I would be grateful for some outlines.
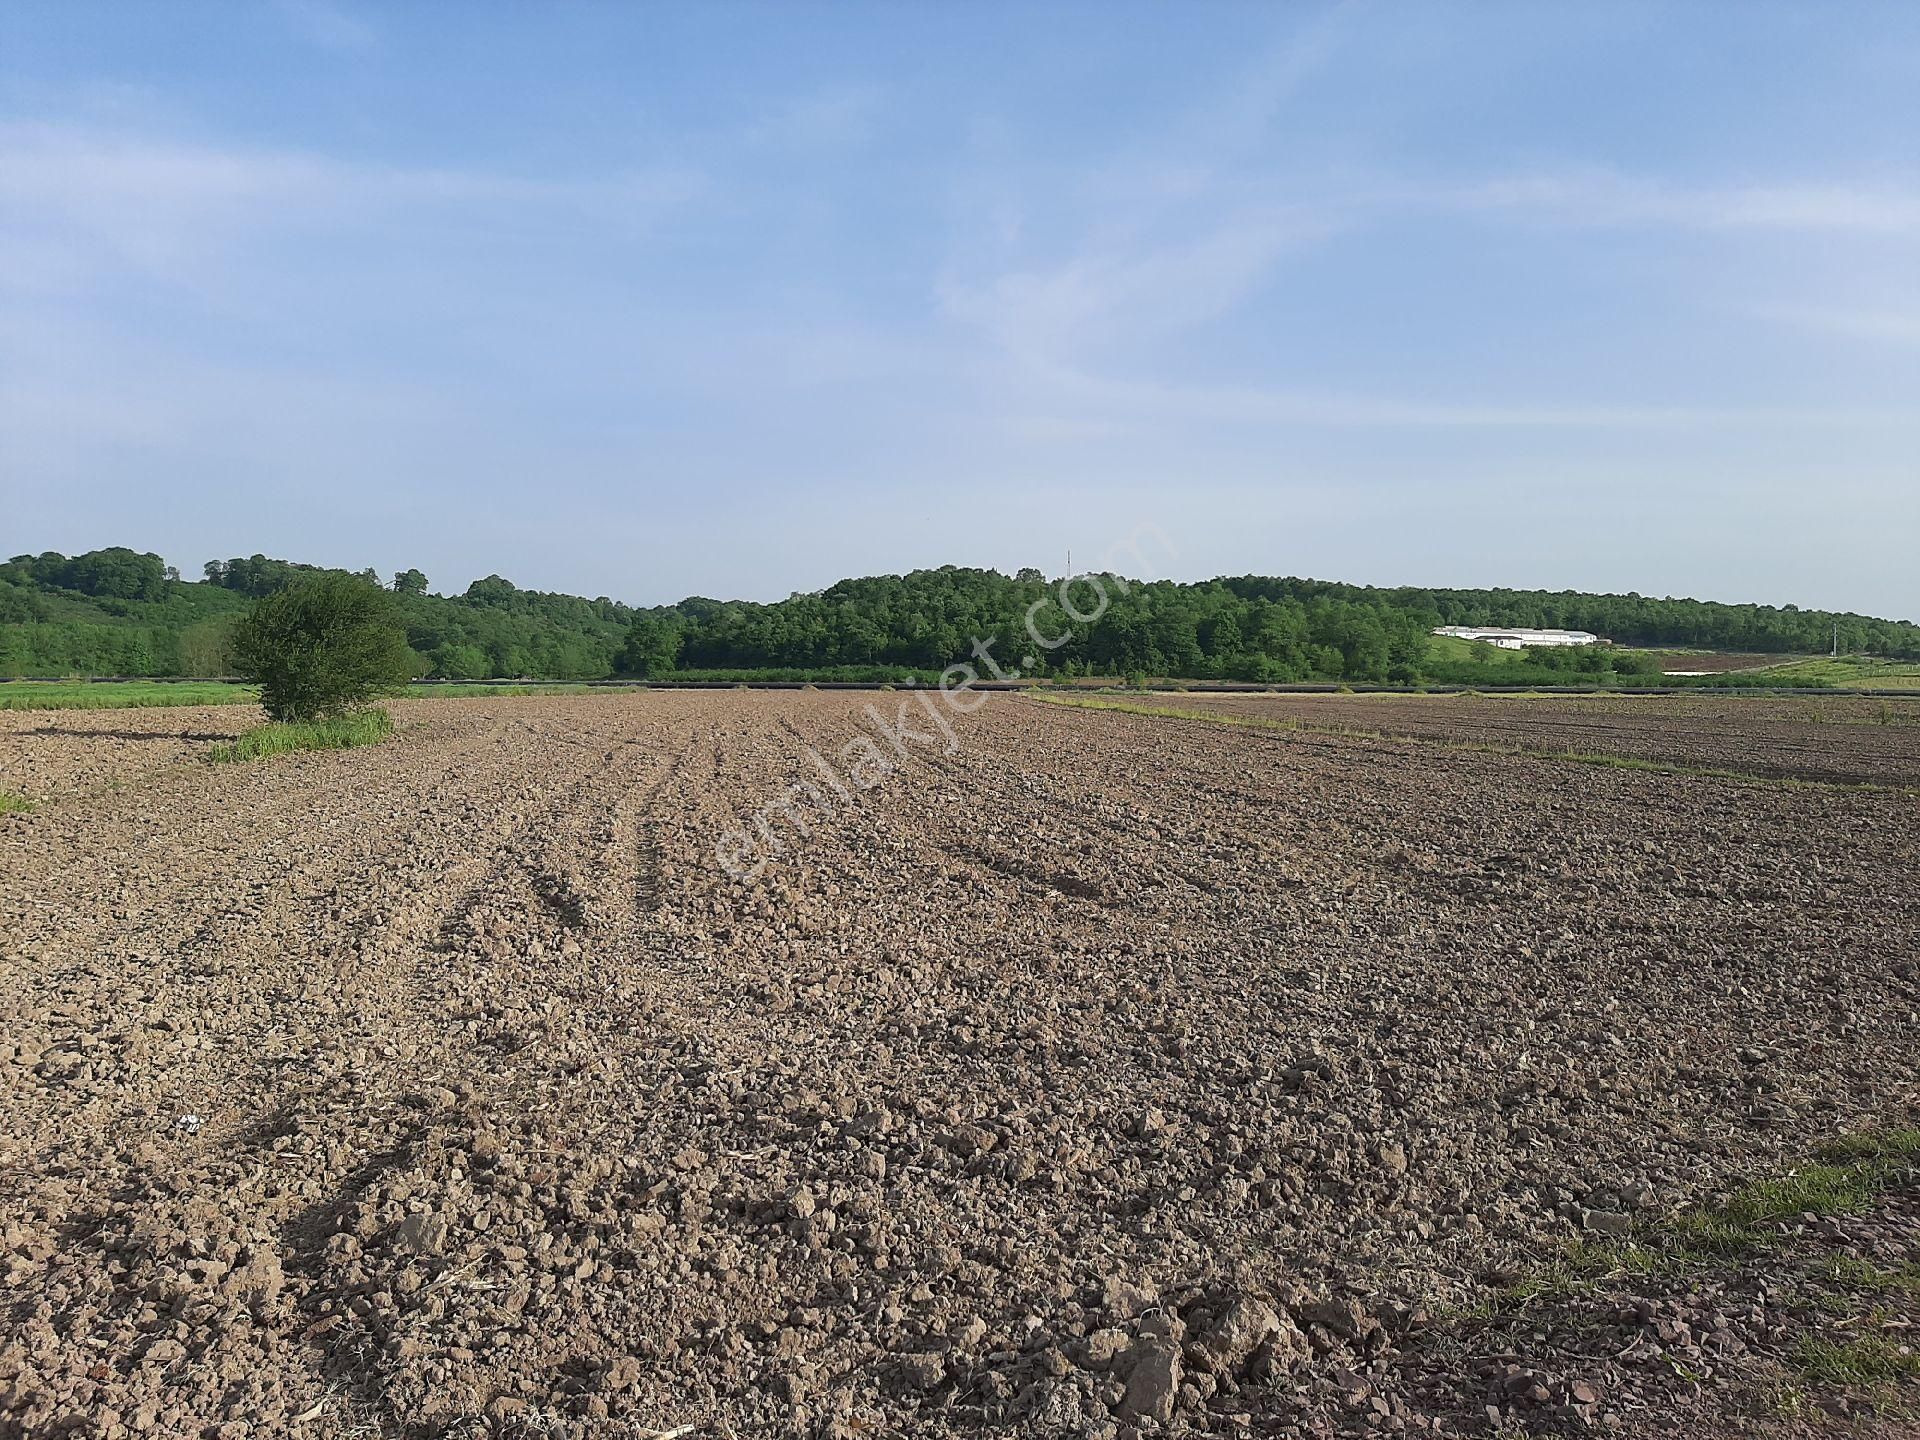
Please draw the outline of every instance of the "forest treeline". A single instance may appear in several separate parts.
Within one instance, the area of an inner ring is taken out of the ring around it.
[[[1478,677],[1497,658],[1503,678],[1519,683],[1584,674],[1628,678],[1659,669],[1645,656],[1606,648],[1500,657],[1430,642],[1440,624],[1586,629],[1621,644],[1778,653],[1824,653],[1835,638],[1845,652],[1920,659],[1920,628],[1909,622],[1794,608],[1574,592],[1369,587],[1290,577],[1232,577],[1192,583],[1081,578],[1066,594],[1040,573],[944,567],[901,575],[866,577],[767,604],[699,598],[651,608],[520,588],[498,575],[474,581],[458,594],[433,594],[422,571],[356,572],[390,590],[421,675],[447,679],[530,678],[565,680],[684,672],[783,672],[845,677],[934,672],[961,660],[991,673],[973,647],[982,641],[994,666],[1039,675],[1160,675],[1199,679],[1416,681]],[[114,546],[80,555],[20,555],[0,566],[0,675],[217,675],[228,671],[227,633],[253,602],[320,569],[263,555],[208,562],[199,580],[184,580],[157,555]]]

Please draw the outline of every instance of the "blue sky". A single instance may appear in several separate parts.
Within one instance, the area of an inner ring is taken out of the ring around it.
[[[1086,568],[1138,536],[1155,574],[1296,573],[1367,582],[1569,587],[1839,606],[1920,619],[1920,7],[1719,5],[704,5],[28,4],[0,8],[0,548],[153,547],[181,566],[255,550],[328,564],[423,567],[439,590],[497,571],[525,585],[657,603],[693,593],[768,599],[860,574],[944,563]]]

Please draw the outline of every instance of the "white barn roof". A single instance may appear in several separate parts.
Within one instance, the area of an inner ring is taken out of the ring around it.
[[[1573,646],[1598,644],[1600,637],[1590,632],[1559,629],[1535,629],[1511,627],[1442,626],[1431,633],[1473,641],[1482,641],[1507,648],[1519,648],[1525,646]]]

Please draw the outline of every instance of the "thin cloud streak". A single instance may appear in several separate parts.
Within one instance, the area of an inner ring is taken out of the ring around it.
[[[306,152],[170,141],[49,124],[0,122],[0,212],[16,218],[0,224],[0,244],[55,253],[76,238],[92,248],[100,260],[122,262],[150,275],[205,267],[210,248],[291,230],[348,226],[456,214],[518,225],[543,215],[642,230],[706,197],[712,188],[704,174],[679,166],[577,180],[552,180],[453,168],[424,168],[362,163]],[[71,280],[79,259],[69,253],[66,265],[50,266],[44,253],[41,267],[22,266],[29,276],[51,270]]]
[[[1115,379],[1056,367],[1028,372],[1036,384],[1061,404],[1088,407],[1107,417],[1099,423],[1111,434],[1178,421],[1299,428],[1573,429],[1644,430],[1720,427],[1803,427],[1920,426],[1920,417],[1905,409],[1583,404],[1513,405],[1407,399],[1390,396],[1225,385],[1209,386]],[[1074,423],[1070,417],[1055,417],[1064,431]]]
[[[1442,208],[1507,212],[1526,218],[1584,227],[1843,232],[1865,235],[1920,236],[1920,189],[1909,184],[1795,183],[1725,187],[1673,185],[1617,173],[1512,176],[1435,197]]]

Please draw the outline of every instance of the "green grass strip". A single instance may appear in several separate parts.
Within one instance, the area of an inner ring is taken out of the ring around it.
[[[619,687],[597,686],[566,682],[500,683],[454,683],[418,684],[407,686],[404,693],[408,698],[475,698],[505,696],[523,696],[587,694],[602,690],[618,691]]]
[[[391,719],[383,709],[366,709],[311,722],[266,724],[245,732],[233,742],[216,745],[207,754],[214,763],[240,762],[294,752],[348,748],[380,742],[394,733]]]
[[[28,797],[9,790],[0,789],[0,814],[21,814],[30,813],[36,809],[36,802]]]
[[[13,681],[0,683],[0,710],[38,711],[45,710],[139,708],[159,708],[257,703],[259,693],[254,686],[223,682],[47,682]]]

